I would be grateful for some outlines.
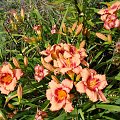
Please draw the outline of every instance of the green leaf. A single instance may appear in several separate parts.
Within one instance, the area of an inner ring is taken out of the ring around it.
[[[48,100],[46,100],[41,107],[41,109],[45,111],[49,105],[50,101]]]
[[[1,109],[0,112],[0,120],[7,120],[7,119],[3,112],[2,111]]]
[[[66,120],[67,114],[66,113],[62,113],[64,114],[57,116],[59,117],[57,117],[52,120]]]
[[[117,80],[120,80],[120,71],[117,75],[118,76],[115,76],[116,81]]]
[[[58,0],[52,3],[55,4],[60,4],[66,1],[64,0]]]
[[[105,109],[109,111],[113,111],[120,112],[120,106],[114,105],[102,104],[96,104],[96,108],[100,108]]]
[[[80,110],[79,108],[78,113],[80,113],[82,120],[85,120],[84,115],[84,113],[81,108]]]
[[[90,20],[87,21],[87,22],[90,26],[94,27],[96,25]]]
[[[107,120],[116,120],[116,119],[106,116],[101,116]]]
[[[102,51],[98,52],[96,56],[95,56],[91,62],[94,62],[104,51],[105,50],[100,50]]]

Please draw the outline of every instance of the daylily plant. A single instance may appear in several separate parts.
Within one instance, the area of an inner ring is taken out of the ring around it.
[[[50,110],[52,111],[56,111],[61,109],[61,108],[65,109],[66,112],[71,112],[73,109],[71,96],[70,98],[70,93],[74,85],[76,88],[76,92],[77,92],[81,93],[79,94],[86,93],[90,100],[94,102],[98,101],[98,100],[106,102],[107,100],[102,91],[107,85],[107,83],[105,75],[96,74],[98,73],[94,70],[89,68],[89,64],[85,61],[85,59],[87,56],[86,51],[83,47],[77,48],[74,46],[70,44],[66,44],[60,43],[61,44],[56,44],[52,46],[50,46],[45,50],[40,52],[44,57],[41,58],[42,66],[39,65],[35,66],[35,78],[38,82],[43,79],[46,75],[53,73],[52,74],[56,75],[53,78],[53,75],[51,77],[52,79],[48,86],[49,86],[48,90],[46,92],[46,96],[49,101],[50,101],[51,105]],[[63,81],[57,79],[57,75],[60,74],[64,75],[65,79],[61,80]],[[69,78],[65,75],[67,75],[71,78]],[[46,69],[43,68],[45,67]]]

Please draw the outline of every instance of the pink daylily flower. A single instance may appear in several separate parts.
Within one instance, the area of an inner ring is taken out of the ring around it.
[[[116,15],[114,14],[110,15],[109,14],[106,20],[105,19],[104,25],[105,29],[110,30],[112,28],[116,28],[120,26],[120,20],[118,20]]]
[[[104,21],[104,28],[108,30],[110,30],[112,28],[116,28],[120,27],[120,20],[117,19],[117,10],[119,10],[120,8],[120,2],[118,1],[116,2],[109,7],[105,9],[102,9],[97,13],[101,15],[101,20]]]
[[[102,92],[102,88],[103,90],[107,85],[107,83],[105,75],[103,75],[97,74],[95,70],[84,68],[81,73],[82,81],[78,82],[75,86],[76,86],[76,90],[80,93],[86,93],[90,100],[94,102],[97,102],[95,101],[99,100],[106,102],[107,101],[106,98]]]
[[[49,56],[50,59],[49,61],[47,58],[47,61],[45,60],[47,62],[50,62],[52,57],[52,59],[56,59],[59,58],[59,54],[61,54],[65,57],[63,58],[67,58],[72,57],[78,55],[76,56],[80,55],[78,56],[82,58],[80,59],[84,59],[86,56],[87,58],[87,56],[86,52],[84,48],[78,49],[74,46],[70,44],[66,44],[60,43],[61,44],[56,44],[51,47],[49,47],[45,50],[40,52],[40,54],[44,55],[48,57],[49,55],[50,57]]]
[[[60,108],[64,108],[66,112],[71,112],[74,108],[73,109],[72,104],[70,100],[70,94],[69,96],[70,91],[73,87],[73,81],[66,79],[64,79],[61,84],[56,83],[53,79],[49,84],[49,88],[50,87],[46,92],[46,96],[48,100],[50,100],[51,105],[50,110],[52,111],[56,111],[62,109]]]
[[[44,67],[39,65],[39,64],[35,66],[34,71],[35,69],[35,75],[34,73],[35,80],[37,80],[39,82],[46,76],[50,73],[49,72],[46,68],[45,70]]]
[[[51,47],[49,47],[44,51],[40,52],[41,54],[47,56],[43,59],[47,62],[51,62],[51,61],[53,62],[53,66],[58,73],[60,72],[64,74],[69,71],[71,70],[77,74],[79,74],[81,68],[80,65],[81,64],[86,66],[89,67],[89,65],[84,59],[86,56],[87,58],[86,50],[83,48],[78,49],[74,46],[70,44],[66,44],[60,43],[61,44],[56,44]]]
[[[7,62],[5,63],[1,66],[0,67],[0,90],[2,94],[6,94],[7,95],[12,91],[13,91],[17,83],[17,79],[18,81],[23,74],[24,73],[20,70],[22,69],[12,69],[12,66],[8,63]]]
[[[69,71],[71,70],[77,73],[79,73],[79,70],[83,69],[78,65],[80,65],[80,61],[79,57],[73,57],[65,59],[61,54],[61,58],[60,58],[56,60],[54,60],[54,65],[57,69],[58,67],[60,71],[63,75],[64,74]]]

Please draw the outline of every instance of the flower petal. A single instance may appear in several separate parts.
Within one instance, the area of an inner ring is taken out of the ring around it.
[[[68,79],[64,79],[62,82],[62,86],[65,88],[68,88],[66,89],[69,94],[70,91],[73,87],[73,81]]]
[[[100,90],[104,89],[108,84],[107,85],[106,76],[104,75],[98,75],[100,74],[96,75],[95,74],[95,78],[99,79],[100,81],[98,88]]]
[[[51,89],[48,89],[46,92],[46,96],[48,100],[51,100],[52,98],[52,93]]]
[[[98,91],[98,96],[100,100],[106,102],[107,100],[103,93],[101,92],[103,91]]]
[[[10,92],[11,91],[7,90],[2,86],[0,88],[1,94],[6,94],[7,96]]]
[[[52,111],[56,111],[61,109],[65,104],[65,100],[63,100],[63,101],[58,103],[55,98],[56,97],[52,97],[52,100],[50,101],[51,105],[50,110]]]
[[[84,81],[81,81],[79,82],[75,85],[76,89],[79,93],[85,93],[85,86],[83,82]]]
[[[20,69],[16,69],[14,70],[13,71],[15,76],[18,81],[23,74],[22,70]]]
[[[58,84],[53,80],[52,79],[50,83],[49,81],[49,87],[53,89],[54,87],[55,89],[59,87],[61,85]]]
[[[66,100],[66,104],[65,104],[64,108],[66,112],[73,112],[71,111],[75,109],[72,107],[72,103],[70,101]]]
[[[81,73],[82,79],[82,81],[87,81],[87,80],[90,75],[90,71],[86,68],[84,68]]]
[[[16,78],[13,78],[12,82],[10,84],[6,85],[5,86],[6,90],[11,91],[13,91],[17,83],[17,82]]]
[[[96,102],[98,100],[97,96],[97,92],[91,91],[93,90],[86,89],[86,93],[90,100],[94,102]]]

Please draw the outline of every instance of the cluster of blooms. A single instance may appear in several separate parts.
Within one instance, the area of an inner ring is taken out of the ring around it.
[[[0,90],[2,94],[7,94],[7,95],[12,91],[13,91],[17,83],[17,82],[23,74],[24,73],[20,70],[22,69],[13,69],[11,65],[9,63],[5,62],[1,67],[0,65]]]
[[[106,99],[103,93],[102,94],[102,89],[104,89],[106,87],[107,83],[105,75],[96,74],[98,73],[95,70],[91,69],[89,69],[89,65],[85,60],[86,56],[87,58],[86,50],[82,47],[79,48],[79,49],[74,46],[70,44],[66,44],[60,43],[61,44],[56,44],[52,46],[50,46],[45,50],[41,52],[40,53],[46,57],[42,58],[44,57],[41,58],[42,65],[40,68],[40,65],[35,66],[35,78],[38,82],[44,78],[48,73],[53,72],[54,74],[55,75],[54,77],[52,74],[51,78],[52,78],[51,82],[49,82],[49,88],[46,92],[46,96],[48,100],[50,100],[51,105],[50,110],[53,111],[60,110],[61,108],[65,109],[66,112],[70,112],[74,109],[72,105],[71,98],[72,98],[70,92],[73,88],[73,86],[75,86],[77,91],[81,94],[84,93],[86,93],[90,100],[94,102],[98,101],[96,100],[106,101]],[[69,75],[69,78],[63,79],[61,83],[55,76],[56,76],[57,74],[68,75]],[[45,67],[46,69],[43,68],[43,66]]]
[[[120,21],[117,17],[117,12],[120,8],[120,1],[118,1],[116,2],[109,7],[105,9],[102,9],[97,13],[101,15],[101,19],[104,23],[104,28],[108,30],[110,30],[112,28],[116,28],[120,27]]]

